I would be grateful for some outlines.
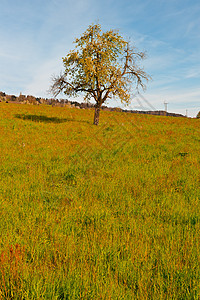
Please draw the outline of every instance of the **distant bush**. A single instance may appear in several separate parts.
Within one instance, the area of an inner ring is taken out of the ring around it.
[[[20,94],[18,98],[18,101],[21,102],[25,101],[26,100],[26,96],[21,93]]]
[[[7,95],[5,93],[0,91],[0,97],[5,97]]]
[[[18,98],[14,95],[11,95],[10,97],[11,101],[16,101],[17,99]]]
[[[199,111],[196,117],[196,118],[200,119],[200,111]]]

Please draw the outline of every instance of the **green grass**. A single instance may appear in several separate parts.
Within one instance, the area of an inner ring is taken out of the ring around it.
[[[177,118],[127,114],[112,112],[101,112],[100,126],[92,126],[93,110],[82,110],[44,106],[37,106],[0,103],[0,295],[0,299],[182,299],[200,299],[200,144],[200,122],[196,119]]]

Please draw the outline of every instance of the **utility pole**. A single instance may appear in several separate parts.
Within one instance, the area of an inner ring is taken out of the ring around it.
[[[167,107],[168,103],[165,101],[164,100],[165,111],[165,115],[167,115]]]

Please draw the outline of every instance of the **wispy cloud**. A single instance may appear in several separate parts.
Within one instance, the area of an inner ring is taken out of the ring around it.
[[[146,0],[142,1],[136,0],[131,1],[111,0],[77,0],[73,1],[59,0],[30,1],[18,0],[10,0],[1,2],[0,19],[0,34],[1,38],[0,61],[0,89],[8,93],[17,93],[21,92],[38,96],[48,96],[46,92],[49,88],[51,74],[58,74],[62,68],[62,57],[66,55],[68,51],[74,47],[73,40],[82,34],[90,23],[99,21],[104,29],[116,28],[126,37],[132,39],[140,50],[147,50],[147,59],[144,63],[145,70],[153,77],[153,81],[148,85],[146,95],[157,109],[162,109],[164,99],[173,104],[173,109],[185,109],[186,105],[190,106],[195,105],[197,110],[199,103],[200,59],[199,55],[200,47],[200,5],[198,0],[194,0],[190,3],[186,1],[176,0],[163,1],[159,0],[152,1]]]

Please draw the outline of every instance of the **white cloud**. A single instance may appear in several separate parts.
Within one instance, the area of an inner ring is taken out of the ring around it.
[[[51,82],[51,76],[55,74],[59,74],[58,70],[61,70],[62,66],[61,61],[57,59],[58,60],[53,59],[55,60],[48,60],[41,64],[39,68],[35,71],[30,82],[26,84],[23,93],[36,96],[47,97],[49,96],[47,92],[50,86]]]
[[[185,76],[185,78],[189,78],[187,79],[194,78],[199,78],[200,80],[200,66],[195,66],[197,67],[194,67],[188,70]]]
[[[200,96],[199,94],[200,64],[199,52],[200,48],[199,35],[199,16],[200,6],[198,2],[182,5],[182,0],[172,1],[163,1],[157,0],[153,2],[148,0],[141,1],[137,0],[131,1],[111,0],[107,1],[79,0],[69,1],[63,0],[35,1],[11,0],[12,6],[5,0],[1,3],[0,20],[1,47],[0,52],[0,88],[9,93],[17,93],[21,92],[38,96],[48,96],[46,92],[50,84],[50,78],[52,74],[59,74],[62,68],[62,58],[70,49],[74,48],[73,41],[75,37],[79,37],[91,23],[99,21],[104,29],[116,28],[123,34],[132,39],[140,50],[147,50],[147,59],[144,63],[144,69],[153,77],[153,81],[149,83],[145,97],[158,109],[163,109],[163,100],[169,101],[169,108],[180,110],[195,106],[198,110]]]

